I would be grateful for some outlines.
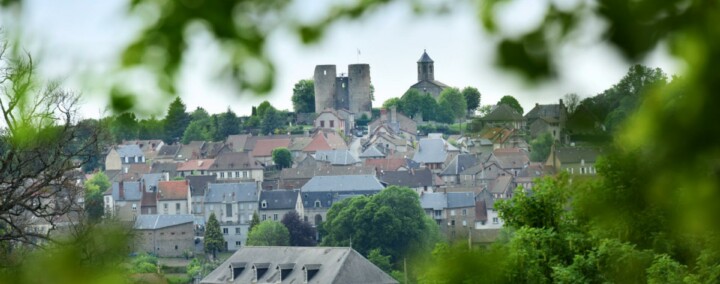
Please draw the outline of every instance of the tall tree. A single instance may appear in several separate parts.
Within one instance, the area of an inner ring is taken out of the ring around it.
[[[391,98],[386,100],[382,105],[382,108],[386,109],[390,109],[394,105],[397,109],[398,110],[402,111],[402,102],[400,98],[394,97],[396,98]]]
[[[522,115],[524,114],[524,111],[522,107],[518,101],[513,96],[507,95],[502,97],[498,103],[498,105],[503,104],[510,106],[512,108]]]
[[[402,109],[398,110],[403,112],[406,116],[412,117],[423,110],[423,102],[422,95],[418,90],[414,89],[410,89],[401,97],[401,101],[400,105],[402,105]]]
[[[162,121],[158,120],[155,116],[151,116],[150,118],[139,121],[138,139],[144,140],[157,139],[162,139],[164,135],[162,135],[164,128]]]
[[[185,130],[182,137],[181,142],[184,144],[188,144],[192,141],[209,141],[213,140],[213,134],[215,133],[212,126],[210,118],[202,120],[192,121]]]
[[[217,117],[218,121],[217,132],[216,130],[215,141],[220,141],[225,140],[228,136],[238,134],[240,133],[240,124],[239,119],[235,113],[228,107],[227,111],[221,114]]]
[[[198,107],[191,113],[190,114],[190,121],[198,121],[208,119],[210,118],[210,114],[203,108],[202,107]]]
[[[250,246],[287,246],[290,244],[289,240],[290,238],[288,230],[282,223],[270,220],[267,220],[262,222],[256,227],[251,230],[248,236],[247,245]]]
[[[258,216],[257,212],[253,212],[252,218],[249,227],[248,232],[251,232],[256,226],[260,224],[259,216]]]
[[[286,148],[283,147],[279,148],[273,149],[272,154],[272,159],[275,164],[276,165],[282,169],[284,168],[288,168],[292,166],[292,153]]]
[[[423,120],[428,121],[436,120],[438,108],[439,108],[438,103],[428,92],[421,97],[421,104],[420,111],[423,117]]]
[[[539,162],[545,162],[547,159],[550,153],[554,140],[550,133],[543,133],[536,138],[531,141],[530,144],[532,152],[530,153],[530,157],[532,161]]]
[[[259,116],[263,120],[266,114],[269,109],[273,109],[276,110],[267,100],[262,102],[257,106],[257,116]]]
[[[167,115],[164,120],[165,138],[164,139],[165,143],[172,143],[181,139],[186,129],[190,122],[190,117],[186,110],[186,106],[178,96],[169,106]]]
[[[563,97],[563,103],[565,106],[568,113],[568,116],[573,114],[579,105],[581,100],[579,96],[575,93],[569,93],[564,96]]]
[[[481,95],[477,88],[471,87],[467,86],[469,87],[465,87],[462,91],[463,97],[465,98],[467,110],[468,110],[468,113],[472,114],[480,105]]]
[[[86,215],[91,221],[97,221],[101,219],[104,214],[104,205],[103,194],[111,186],[109,179],[103,172],[99,172],[85,182],[84,187],[85,185],[84,207]]]
[[[316,233],[315,228],[308,222],[300,219],[300,215],[296,211],[292,210],[285,214],[282,218],[281,223],[288,229],[290,238],[290,246],[316,246],[316,239],[315,241]]]
[[[206,253],[212,253],[214,260],[217,256],[217,252],[223,251],[225,248],[224,242],[223,235],[220,228],[220,225],[214,213],[209,216],[205,229],[204,242],[204,249]]]
[[[447,88],[442,91],[438,100],[439,112],[442,116],[443,122],[452,123],[457,121],[465,117],[467,113],[467,106],[466,101],[461,92],[456,88]]]
[[[42,84],[36,76],[32,58],[24,52],[10,49],[12,45],[0,42],[0,123],[3,128],[0,132],[0,247],[8,249],[20,247],[24,244],[33,245],[49,239],[49,235],[68,214],[82,211],[77,197],[82,196],[84,190],[77,183],[80,174],[76,169],[94,157],[98,151],[102,151],[98,142],[98,137],[91,128],[78,128],[74,124],[78,117],[79,96],[60,89],[58,84]],[[36,230],[31,227],[39,223],[47,224],[49,230]]]
[[[110,130],[114,138],[115,142],[119,143],[126,140],[133,140],[138,138],[139,125],[134,113],[130,112],[125,112],[118,115],[116,115],[112,121]]]
[[[327,218],[322,227],[323,233],[322,246],[349,246],[351,241],[353,248],[362,254],[367,255],[370,250],[378,248],[392,257],[394,262],[411,253],[429,252],[439,237],[437,224],[426,216],[420,204],[418,196],[413,190],[402,187],[391,186],[372,196],[358,196],[346,199],[334,204],[328,212]]]
[[[315,112],[315,103],[314,84],[314,80],[301,80],[294,85],[292,98],[293,108],[296,113],[311,113]]]
[[[263,135],[274,134],[276,129],[280,128],[284,126],[284,118],[283,114],[275,109],[274,107],[270,106],[264,113],[264,117],[262,118],[261,129]]]

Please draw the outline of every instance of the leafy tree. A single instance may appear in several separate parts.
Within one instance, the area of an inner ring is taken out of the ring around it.
[[[492,110],[493,105],[484,105],[480,107],[479,107],[477,111],[478,111],[478,115],[479,117],[483,117],[490,113]]]
[[[273,149],[272,154],[273,163],[282,169],[283,168],[288,168],[292,166],[292,153],[286,148],[283,147],[279,148]]]
[[[282,223],[270,220],[267,220],[262,222],[256,227],[251,230],[248,236],[247,245],[250,246],[288,246],[290,238],[288,230]]]
[[[200,121],[205,120],[210,118],[210,114],[203,108],[201,107],[197,107],[190,115],[190,121]]]
[[[467,105],[465,99],[460,91],[456,88],[447,88],[442,91],[438,100],[439,109],[438,114],[441,117],[438,117],[438,121],[448,123],[452,123],[466,116]]]
[[[292,99],[293,104],[293,108],[296,113],[315,113],[315,103],[314,84],[314,80],[301,80],[294,85]]]
[[[164,129],[162,121],[155,118],[155,116],[152,116],[148,119],[144,119],[139,121],[138,139],[144,140],[157,139],[162,139],[163,137],[162,133]]]
[[[392,266],[390,260],[390,256],[386,256],[381,253],[381,250],[376,248],[369,251],[367,258],[368,260],[387,273],[391,273],[392,271]]]
[[[355,122],[356,126],[366,126],[369,124],[370,120],[366,113],[363,113]]]
[[[80,121],[75,125],[75,129],[77,138],[72,145],[72,147],[76,152],[83,145],[97,145],[94,147],[86,147],[87,153],[87,157],[85,161],[82,165],[82,172],[89,173],[101,168],[104,166],[105,152],[106,147],[108,147],[114,143],[111,135],[108,130],[107,123],[108,119],[98,121],[94,119],[85,119]]]
[[[265,117],[268,110],[271,109],[276,110],[267,100],[260,103],[257,108],[257,116],[264,120]]]
[[[431,95],[426,93],[421,98],[421,104],[420,111],[425,121],[431,121],[437,119],[437,113],[439,108],[438,103]]]
[[[400,98],[391,98],[387,100],[382,104],[382,108],[386,109],[390,109],[393,105],[394,106],[398,109],[396,110],[402,110],[402,102]]]
[[[188,277],[193,278],[199,275],[202,271],[202,265],[198,259],[197,258],[193,258],[190,263],[187,264],[186,269],[186,273]]]
[[[112,121],[110,130],[114,138],[115,142],[119,143],[126,140],[133,140],[138,138],[139,125],[134,113],[129,112],[125,112],[118,115],[114,117]]]
[[[417,113],[422,112],[423,106],[422,95],[418,90],[414,89],[410,89],[401,97],[399,104],[403,107],[399,111],[403,112],[406,116],[413,117]]]
[[[265,110],[264,116],[262,120],[261,127],[262,132],[261,133],[266,135],[275,133],[275,130],[284,126],[284,118],[283,114],[271,106],[271,107]]]
[[[477,88],[471,87],[465,87],[462,91],[463,97],[465,98],[467,110],[468,110],[468,113],[472,113],[479,107],[480,103],[481,95]]]
[[[192,141],[211,141],[213,137],[214,132],[212,128],[211,119],[203,119],[205,120],[192,121],[185,130],[185,131],[182,137],[182,144],[188,144]]]
[[[226,112],[221,114],[217,117],[218,123],[217,130],[214,139],[216,141],[221,141],[231,135],[240,134],[240,124],[239,119],[235,113],[229,108],[228,108]]]
[[[530,157],[532,161],[537,162],[545,162],[550,154],[551,150],[554,140],[550,133],[543,133],[536,138],[531,141],[530,144],[532,152],[530,153]]]
[[[524,114],[524,111],[522,107],[518,101],[513,96],[507,95],[502,97],[498,103],[498,105],[503,104],[510,106],[512,108],[522,115]]]
[[[158,273],[158,261],[157,257],[145,253],[141,253],[136,256],[132,261],[131,265],[131,269],[132,273]]]
[[[217,257],[217,252],[222,251],[225,249],[224,241],[219,222],[218,221],[214,213],[211,214],[206,225],[204,239],[204,248],[206,253],[211,253],[214,259]]]
[[[251,232],[256,226],[260,224],[259,216],[258,216],[257,212],[253,212],[253,214],[249,227],[248,232]]]
[[[184,133],[190,122],[190,116],[186,111],[186,107],[180,98],[178,97],[169,106],[167,115],[164,120],[165,139],[164,139],[165,143],[172,143],[182,138]]]
[[[309,222],[301,220],[299,215],[295,210],[290,211],[283,216],[281,223],[288,229],[290,238],[290,242],[289,242],[291,246],[316,246],[315,236],[316,238],[316,233],[315,229]]]
[[[102,172],[97,173],[91,178],[85,181],[85,199],[84,197],[86,215],[92,220],[95,221],[99,220],[104,214],[104,205],[103,194],[111,185],[108,177]]]
[[[372,196],[358,196],[346,199],[333,205],[328,212],[327,218],[322,227],[324,231],[322,243],[323,246],[349,246],[352,239],[352,247],[363,255],[367,255],[371,249],[379,249],[391,256],[392,261],[396,261],[412,253],[419,254],[430,251],[439,238],[437,224],[426,216],[419,202],[418,195],[412,190],[402,187],[391,186]]]

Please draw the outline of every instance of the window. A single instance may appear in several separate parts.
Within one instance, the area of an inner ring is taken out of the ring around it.
[[[324,121],[320,121],[320,127],[323,128],[325,127],[325,125]]]
[[[232,217],[233,215],[232,208],[232,204],[228,203],[227,205],[226,203],[226,214],[228,217]]]
[[[176,210],[178,210],[179,211],[181,206],[180,203],[176,203]]]
[[[168,209],[168,203],[164,203],[163,205],[164,211],[166,211],[167,213]]]
[[[266,220],[266,216],[267,215],[263,214],[261,220],[264,221]]]
[[[236,241],[235,244],[236,248],[237,247],[241,246],[241,241]]]
[[[171,232],[171,235],[175,235],[175,232]]]
[[[455,210],[451,210],[450,213],[451,216],[455,216],[456,215]]]
[[[161,232],[160,235],[163,236],[164,234],[164,232]]]
[[[239,228],[235,228],[235,233],[236,235],[240,235],[241,233],[241,228],[237,227]]]
[[[498,224],[499,222],[498,218],[497,217],[493,217],[492,221],[494,225],[495,224]]]
[[[177,245],[174,246],[176,251],[177,249],[178,251],[178,246]]]
[[[314,204],[314,207],[317,208],[321,207],[321,202],[318,200],[316,200]]]
[[[137,209],[137,204],[133,203],[132,206],[132,211],[136,211]]]
[[[187,233],[184,231],[180,233],[182,234],[180,235],[185,235]]]
[[[223,228],[223,234],[226,235],[229,233],[228,230],[228,228]]]
[[[465,220],[462,221],[464,227],[468,226],[467,225],[467,221]]]
[[[225,172],[220,172],[220,178],[225,178]]]
[[[442,211],[440,210],[434,210],[434,216],[437,217],[441,217],[442,215]]]
[[[462,209],[462,214],[463,216],[467,216],[467,209]]]
[[[334,120],[330,120],[329,123],[330,127],[333,128],[334,126]]]
[[[248,176],[248,172],[247,171],[243,171],[243,178],[247,178]]]
[[[241,173],[240,171],[236,171],[235,173],[235,177],[238,178],[240,177]]]
[[[267,208],[267,203],[264,199],[261,203],[261,208]]]
[[[455,226],[455,220],[451,220],[451,226]]]
[[[274,214],[273,216],[273,220],[276,221],[278,220],[278,214]]]

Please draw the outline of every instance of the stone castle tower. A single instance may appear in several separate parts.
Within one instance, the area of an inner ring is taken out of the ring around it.
[[[319,113],[328,108],[339,110],[340,109],[346,109],[358,117],[364,113],[370,117],[371,113],[370,67],[369,64],[352,64],[348,66],[348,75],[337,77],[336,65],[316,65],[314,73],[315,99],[315,112]]]

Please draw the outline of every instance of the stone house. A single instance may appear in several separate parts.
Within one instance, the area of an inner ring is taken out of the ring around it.
[[[375,170],[373,167],[361,166],[334,166],[323,164],[315,165],[299,166],[295,168],[287,168],[281,170],[278,188],[287,189],[300,189],[311,179],[316,176],[354,175],[371,175],[375,174]]]
[[[285,190],[279,189],[281,190],[264,191],[266,190],[261,191],[258,204],[259,216],[261,221],[267,220],[280,221],[282,220],[283,216],[289,212],[294,211],[303,219],[304,214],[304,210],[300,192],[299,190]]]
[[[145,164],[145,158],[144,154],[138,145],[132,145],[121,145],[111,148],[105,159],[105,170],[122,170],[124,165],[137,164]]]
[[[237,250],[246,242],[253,213],[257,211],[258,193],[259,189],[257,183],[253,182],[247,183],[212,183],[208,185],[208,189],[204,198],[204,218],[206,223],[210,216],[214,212],[220,224],[227,250]]]
[[[313,126],[318,129],[326,130],[330,130],[338,133],[342,133],[347,136],[351,135],[351,132],[354,127],[354,115],[343,109],[337,111],[333,109],[328,108],[319,113],[316,117],[313,122]]]
[[[531,137],[534,138],[543,133],[550,133],[556,141],[561,141],[561,133],[565,126],[568,115],[567,110],[561,98],[558,104],[552,104],[544,105],[536,104],[525,116],[530,132]]]
[[[315,176],[301,188],[301,196],[306,217],[310,223],[316,226],[323,222],[326,218],[327,211],[334,203],[346,198],[358,195],[370,195],[380,192],[384,187],[376,177],[375,175],[341,175],[337,176]]]
[[[216,182],[217,178],[215,175],[194,175],[185,177],[188,182],[190,188],[191,196],[191,213],[196,216],[204,216],[204,212],[205,212],[203,207],[205,195],[210,184]]]
[[[440,227],[441,231],[445,233],[449,239],[466,238],[473,228],[475,220],[475,192],[436,192],[434,193],[423,193],[420,197],[421,206],[429,217],[436,221]]]
[[[411,169],[404,171],[378,171],[377,175],[378,179],[385,185],[388,186],[395,185],[393,186],[407,187],[413,190],[420,195],[420,194],[435,191],[434,174],[428,169]]]
[[[121,221],[135,221],[137,217],[141,214],[141,203],[143,194],[142,184],[138,181],[122,181],[118,182],[113,182],[110,188],[104,193],[104,206],[106,214],[109,214],[117,218]]]
[[[136,251],[141,251],[154,254],[160,257],[180,257],[187,251],[193,252],[195,248],[194,239],[194,227],[192,215],[140,215],[134,223],[134,229],[137,235],[135,246]]]
[[[278,139],[262,139],[258,140],[254,148],[251,153],[255,160],[265,165],[273,165],[272,155],[272,151],[277,148],[289,148],[291,144],[291,139],[287,138],[280,138]]]
[[[588,147],[553,147],[550,154],[545,164],[545,166],[553,168],[556,172],[565,171],[572,175],[585,175],[592,176],[596,175],[595,163],[598,157],[602,153],[601,149]]]
[[[431,138],[422,138],[419,142],[417,150],[412,158],[412,160],[431,170],[436,173],[441,172],[449,155],[447,143],[443,139]]]
[[[478,164],[478,160],[474,155],[468,154],[459,154],[452,159],[445,167],[439,175],[443,180],[445,184],[460,184],[461,182],[460,174],[465,170],[473,167]]]
[[[214,159],[196,159],[192,160],[189,160],[185,162],[181,162],[177,167],[177,174],[181,177],[185,177],[193,175],[208,175],[210,167],[212,166],[215,161]]]
[[[482,190],[475,199],[477,199],[476,206],[476,216],[475,229],[478,230],[499,229],[503,227],[504,223],[494,206],[495,202],[498,198],[493,197],[493,194],[486,190]]]
[[[521,130],[525,129],[526,125],[526,118],[521,114],[511,107],[505,104],[499,104],[494,107],[492,111],[482,118],[480,119],[484,126],[507,127]]]
[[[159,181],[157,185],[158,190],[157,195],[157,213],[161,215],[185,215],[190,214],[191,202],[191,195],[189,185],[187,181],[183,180],[184,181]]]
[[[352,155],[349,150],[344,149],[342,150],[327,150],[317,151],[313,156],[315,160],[331,165],[336,166],[342,166],[355,165],[361,163],[361,161]]]
[[[215,158],[213,165],[208,169],[208,173],[216,175],[218,180],[249,181],[255,181],[262,182],[264,178],[263,167],[260,162],[255,160],[251,153],[245,152],[231,152],[221,154]]]
[[[156,139],[152,139],[150,140],[135,140],[123,141],[122,145],[137,145],[143,153],[143,156],[148,160],[154,160],[159,151],[165,144],[162,140]]]

